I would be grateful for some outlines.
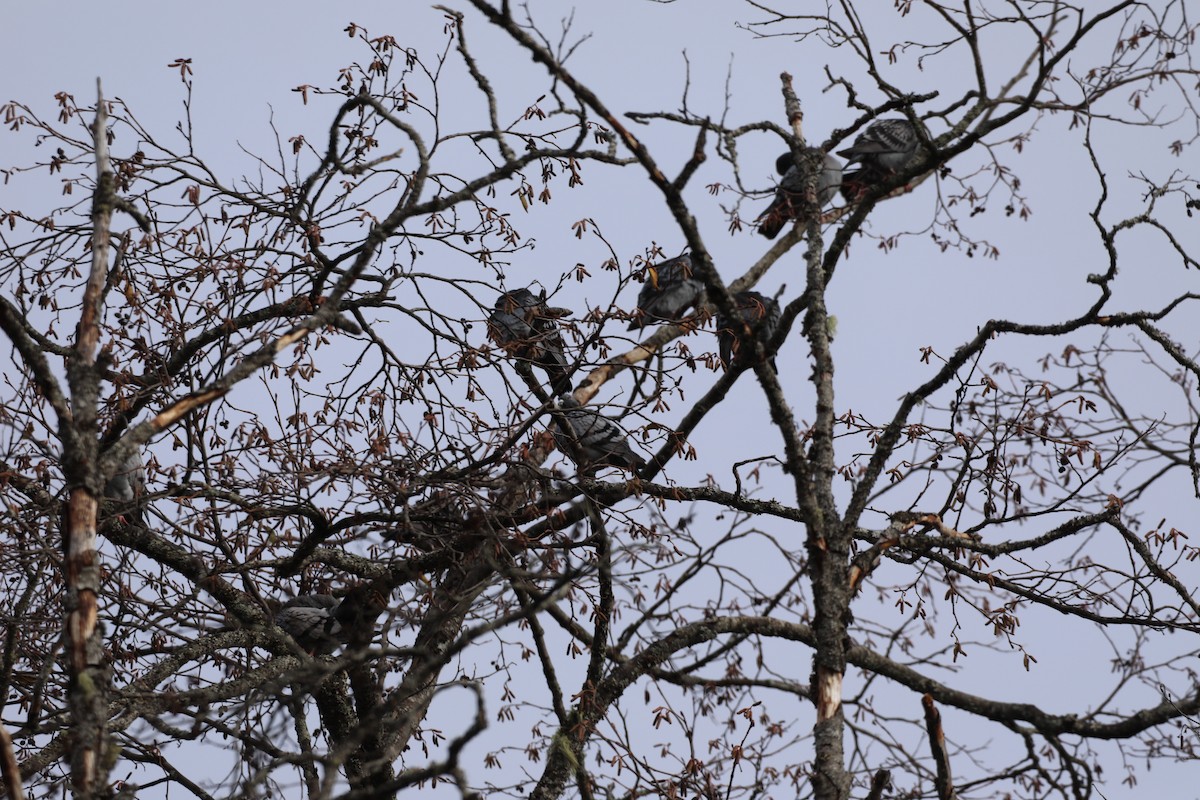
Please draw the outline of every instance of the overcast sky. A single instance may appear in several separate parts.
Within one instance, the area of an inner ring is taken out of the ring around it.
[[[52,117],[55,91],[69,91],[80,105],[91,104],[95,77],[102,77],[106,94],[124,100],[148,129],[167,135],[181,115],[183,93],[175,59],[191,58],[195,87],[192,115],[203,156],[230,180],[254,167],[242,150],[270,153],[275,147],[272,121],[285,139],[297,133],[321,142],[332,103],[304,105],[295,86],[333,86],[339,68],[365,55],[343,30],[350,21],[432,55],[444,45],[443,13],[423,3],[215,2],[184,4],[138,1],[113,4],[9,2],[0,32],[0,101],[19,100]],[[1047,118],[1022,153],[1005,152],[1008,164],[1017,170],[1034,215],[1027,221],[1003,215],[1002,203],[964,226],[1000,247],[999,259],[937,251],[924,233],[903,240],[898,250],[885,255],[873,241],[858,240],[829,293],[830,312],[837,316],[838,405],[882,422],[899,397],[933,369],[919,365],[920,347],[930,346],[947,355],[990,317],[1040,323],[1081,313],[1096,296],[1085,276],[1103,269],[1101,250],[1084,211],[1094,203],[1096,183],[1078,138],[1065,118]],[[788,39],[764,41],[736,25],[755,19],[748,7],[725,0],[657,4],[635,0],[578,4],[571,36],[591,35],[568,64],[617,111],[677,110],[682,103],[686,54],[691,67],[690,111],[721,118],[728,92],[730,126],[766,118],[784,124],[778,75],[791,71],[806,112],[806,133],[816,142],[854,118],[837,89],[827,93],[823,67]],[[588,167],[583,190],[562,193],[552,206],[515,222],[538,243],[506,272],[513,287],[540,280],[551,287],[575,262],[597,267],[609,254],[592,239],[577,240],[570,223],[593,216],[626,263],[654,241],[673,256],[684,244],[661,200],[628,174]],[[1182,165],[1166,148],[1177,133],[1109,128],[1096,133],[1111,179],[1109,220],[1140,210],[1142,187],[1129,173],[1163,179]],[[727,163],[711,157],[692,182],[689,195],[718,268],[729,282],[767,249],[752,229],[730,235],[719,204],[734,202],[728,194],[709,196],[705,184],[731,181]],[[468,19],[467,38],[505,98],[501,117],[515,118],[546,86],[542,70],[462,5]],[[1146,240],[1146,258],[1124,262],[1113,309],[1155,307],[1193,281],[1159,244]],[[1061,696],[1078,671],[1073,642],[1044,640],[1034,683],[999,688],[1006,699]],[[930,180],[910,196],[882,204],[871,224],[876,233],[923,230],[932,214],[937,186]],[[690,155],[692,139],[660,124],[635,128],[670,174]],[[764,403],[751,379],[743,379],[733,398],[740,410],[737,434],[770,436]],[[763,134],[759,147],[742,150],[743,178],[761,190],[771,186],[780,143]],[[910,57],[896,66],[913,92],[940,90],[952,97],[966,76],[945,70],[918,70]],[[807,399],[809,364],[798,339],[781,351],[785,388]],[[786,283],[788,299],[803,289],[802,251],[799,247],[758,286],[769,295]],[[1064,343],[1003,343],[987,362],[1013,357],[1035,373],[1032,359]],[[1171,786],[1171,770],[1155,769],[1134,792],[1109,784],[1107,798],[1146,797],[1154,785]],[[531,6],[547,34],[553,36],[568,4],[538,1]],[[458,105],[447,98],[447,119],[462,124],[483,117],[479,99]],[[965,687],[996,689],[998,674],[981,670],[963,676]],[[671,468],[681,482],[701,478],[710,467],[680,463]],[[564,297],[578,311],[594,300],[569,287]],[[971,153],[952,169],[963,175],[986,162]],[[1198,332],[1194,326],[1172,331],[1193,352]],[[1146,407],[1172,402],[1159,389],[1147,386]],[[700,433],[711,435],[725,417],[709,419]],[[768,202],[746,201],[744,218]],[[811,421],[811,412],[801,404],[796,416]],[[58,202],[53,181],[45,203]],[[721,439],[706,438],[707,446],[719,451]],[[1183,232],[1197,242],[1195,222]]]

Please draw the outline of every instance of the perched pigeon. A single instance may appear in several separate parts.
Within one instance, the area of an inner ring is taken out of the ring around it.
[[[751,344],[746,340],[747,326],[750,334],[756,336],[765,346],[775,334],[781,317],[781,309],[778,301],[753,291],[743,291],[732,296],[740,318],[733,322],[721,313],[716,317],[716,325],[720,355],[726,369],[750,365]],[[773,356],[769,363],[774,371],[778,372]]]
[[[144,526],[144,511],[142,503],[145,493],[146,479],[143,461],[140,452],[136,450],[123,461],[114,475],[107,481],[104,492],[107,498],[123,506],[121,517],[123,522]]]
[[[495,304],[495,308],[513,313],[524,319],[540,332],[557,331],[557,318],[572,313],[566,309],[547,307],[544,289],[536,295],[528,288],[509,290],[501,294]]]
[[[570,429],[568,433],[557,420],[552,427],[552,432],[558,447],[582,468],[586,469],[601,466],[615,466],[631,471],[639,470],[646,464],[645,460],[631,448],[624,431],[618,423],[593,409],[583,407],[569,393],[559,397],[558,406]]]
[[[327,594],[303,595],[288,600],[274,615],[274,623],[291,636],[304,650],[314,655],[328,655],[343,644],[366,645],[373,634],[375,621],[386,607],[386,599],[370,585],[362,585],[350,590],[341,600]]]
[[[875,122],[856,138],[852,147],[837,152],[847,159],[847,165],[856,163],[888,173],[899,172],[918,157],[920,148],[920,138],[914,125],[906,119],[884,119]]]
[[[569,370],[565,356],[565,347],[557,319],[570,313],[567,309],[546,307],[545,292],[535,295],[528,289],[518,289],[502,293],[498,298],[487,324],[489,338],[508,353],[518,358],[527,359],[541,368],[549,378],[552,394],[569,391]]]
[[[858,162],[862,167],[853,173],[846,173],[843,184],[843,195],[850,201],[856,200],[875,184],[901,172],[924,155],[919,135],[913,124],[908,119],[882,119],[871,125],[856,138],[853,146],[837,152],[847,158],[847,166]]]
[[[628,327],[630,331],[643,329],[646,325],[658,322],[674,322],[679,320],[685,311],[697,304],[704,290],[704,284],[693,276],[693,265],[689,255],[683,255],[646,268],[645,279],[637,299],[637,314]]]
[[[769,239],[774,239],[788,221],[796,219],[804,207],[805,176],[802,170],[797,168],[793,155],[790,151],[777,158],[776,168],[782,178],[773,201],[758,217],[759,233]],[[819,154],[824,163],[816,182],[817,208],[823,207],[833,199],[842,181],[842,168],[839,160],[817,148],[806,148],[802,158]]]

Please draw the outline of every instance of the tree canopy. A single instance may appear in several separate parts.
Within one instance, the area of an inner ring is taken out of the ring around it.
[[[1183,2],[1078,4],[1032,0],[831,4],[812,14],[747,1],[727,47],[746,54],[728,72],[752,70],[755,48],[786,47],[794,69],[755,76],[778,100],[772,117],[745,117],[736,94],[693,85],[692,53],[643,52],[644,81],[679,97],[678,107],[636,107],[581,54],[624,51],[559,19],[557,6],[468,0],[446,7],[441,29],[346,27],[347,67],[290,95],[317,134],[274,128],[275,145],[235,172],[195,132],[193,63],[177,59],[183,115],[175,129],[148,124],[125,89],[6,102],[0,214],[0,328],[7,343],[0,450],[4,506],[1,760],[7,795],[383,798],[436,789],[454,797],[1112,798],[1196,755],[1200,610],[1189,523],[1198,510],[1195,212],[1198,208],[1195,25]],[[696,9],[667,3],[655,16],[684,25]],[[217,128],[237,142],[242,122],[226,114]]]

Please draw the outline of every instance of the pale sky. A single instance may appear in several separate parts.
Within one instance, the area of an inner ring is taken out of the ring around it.
[[[255,167],[241,149],[269,154],[275,149],[272,122],[285,140],[296,133],[321,142],[334,100],[302,102],[295,86],[333,86],[338,69],[365,54],[342,30],[353,21],[376,35],[388,33],[430,56],[443,46],[443,13],[421,2],[164,3],[141,0],[111,4],[9,3],[0,32],[0,102],[19,100],[52,117],[55,91],[69,91],[80,105],[90,104],[98,75],[108,96],[123,99],[146,127],[167,139],[183,108],[180,76],[167,65],[190,57],[195,87],[191,113],[202,154],[230,181]],[[919,363],[921,346],[948,355],[990,317],[1042,323],[1082,313],[1096,295],[1084,278],[1103,269],[1103,255],[1085,212],[1095,203],[1096,184],[1078,137],[1062,116],[1045,118],[1023,152],[999,151],[1019,176],[1034,215],[1027,221],[1003,214],[1003,200],[990,202],[987,213],[963,222],[964,229],[999,246],[999,259],[939,251],[924,231],[934,208],[937,184],[929,180],[912,194],[880,205],[870,227],[877,234],[918,231],[889,254],[865,238],[855,242],[829,293],[830,312],[839,320],[835,344],[839,413],[849,408],[878,422],[890,416],[896,400],[933,370]],[[593,33],[567,64],[616,111],[676,110],[681,106],[686,54],[691,67],[690,111],[721,118],[728,81],[730,126],[768,118],[784,125],[778,73],[790,70],[806,112],[805,130],[814,143],[855,119],[837,88],[826,92],[825,63],[813,63],[789,40],[760,41],[735,24],[753,19],[752,9],[724,0],[660,4],[623,0],[578,5],[571,36]],[[577,262],[595,270],[609,254],[594,238],[576,239],[571,223],[592,216],[625,263],[655,241],[671,256],[684,244],[660,198],[633,171],[588,166],[579,190],[559,190],[550,208],[538,207],[513,223],[538,242],[505,272],[512,287],[540,281],[550,288]],[[1013,700],[1042,700],[1054,711],[1063,698],[1089,689],[1080,678],[1077,639],[1058,639],[1054,622],[1030,615],[1040,663],[1032,673],[1014,671],[1011,657],[980,654],[954,678],[955,685]],[[1166,149],[1179,132],[1105,127],[1095,132],[1111,186],[1107,222],[1140,211],[1143,188],[1130,174],[1161,180],[1196,161],[1194,150],[1179,160]],[[742,454],[730,444],[772,438],[759,388],[747,374],[728,401],[740,416],[731,432],[728,418],[710,417],[697,435],[713,460],[674,463],[668,473],[682,483],[697,482],[710,472],[729,485],[729,464]],[[693,180],[688,194],[719,272],[729,282],[766,251],[766,243],[751,230],[730,235],[719,204],[735,202],[732,194],[709,195],[706,184],[731,181],[729,166],[711,155]],[[501,118],[516,118],[545,88],[544,72],[464,6],[469,44],[503,95]],[[1112,310],[1155,307],[1197,281],[1156,240],[1138,237],[1139,259],[1125,253]],[[781,377],[800,419],[811,421],[809,361],[799,336],[780,351]],[[692,137],[659,123],[633,127],[671,174],[691,153]],[[769,189],[780,142],[762,134],[758,150],[743,139],[741,175],[756,188]],[[968,76],[945,70],[918,71],[909,55],[894,68],[916,93],[939,89],[950,99]],[[1162,764],[1129,791],[1111,771],[1105,797],[1184,796],[1171,790],[1179,771]],[[1001,343],[984,361],[1012,360],[1032,376],[1038,356],[1062,350],[1063,340]],[[802,248],[797,248],[757,286],[769,295],[786,283],[785,300],[803,289]],[[476,95],[462,103],[443,97],[449,126],[482,125],[484,108]],[[567,3],[531,3],[546,35],[554,38]],[[561,301],[579,313],[606,301],[568,284]],[[1180,400],[1152,387],[1139,399],[1150,409],[1177,410]],[[985,155],[972,153],[950,165],[958,176],[986,165]],[[1194,323],[1171,331],[1193,353],[1199,331]],[[769,200],[746,200],[741,215],[749,219]],[[1108,670],[1103,642],[1095,642],[1098,675]],[[1194,222],[1179,230],[1195,249],[1200,239]],[[712,381],[706,377],[691,384],[687,397],[694,400]],[[694,352],[714,348],[708,336],[687,341]],[[450,87],[461,86],[462,72],[452,55]],[[0,132],[0,162],[13,161],[4,133]],[[1175,525],[1190,523],[1195,512],[1181,505]],[[1003,49],[1020,43],[994,43],[998,59],[1019,57]],[[619,300],[631,308],[635,291],[626,290]],[[44,203],[58,203],[54,180]],[[115,151],[133,146],[118,138]],[[12,202],[0,191],[0,209]]]

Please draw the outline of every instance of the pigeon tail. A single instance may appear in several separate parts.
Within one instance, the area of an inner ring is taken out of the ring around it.
[[[790,198],[783,192],[779,192],[773,202],[758,218],[759,224],[758,233],[770,241],[776,238],[788,221],[794,219],[795,215]]]

